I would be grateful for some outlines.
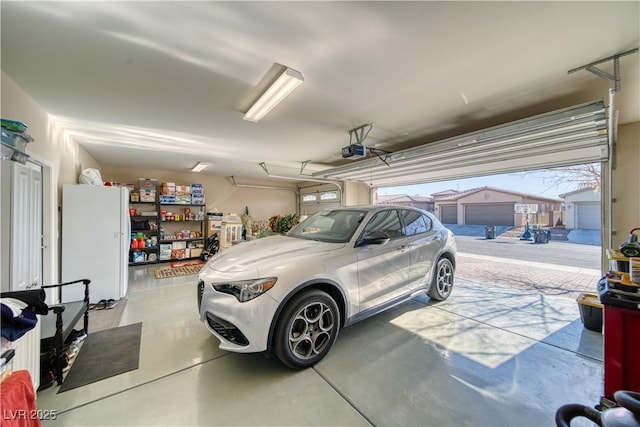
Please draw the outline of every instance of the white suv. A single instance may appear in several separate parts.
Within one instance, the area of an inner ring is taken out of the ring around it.
[[[456,248],[454,237],[432,214],[415,208],[379,205],[338,208],[319,212],[299,224],[285,236],[274,236],[246,242],[223,251],[210,258],[198,277],[198,305],[201,319],[211,333],[221,341],[220,349],[243,353],[266,352],[274,353],[285,365],[294,368],[304,368],[314,365],[326,355],[337,338],[339,329],[394,306],[418,294],[426,292],[434,300],[444,300],[450,295],[453,286]]]

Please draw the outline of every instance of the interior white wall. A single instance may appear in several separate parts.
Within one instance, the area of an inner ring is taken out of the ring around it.
[[[43,176],[43,230],[46,246],[43,265],[43,283],[51,283],[59,280],[60,244],[60,219],[58,213],[60,202],[62,185],[76,182],[79,171],[86,167],[99,167],[99,163],[82,148],[72,141],[70,137],[59,132],[44,109],[37,103],[1,69],[1,87],[0,108],[3,118],[17,120],[25,123],[28,127],[28,133],[34,138],[34,142],[27,145],[27,152],[35,160],[44,165]]]
[[[614,201],[612,211],[613,246],[616,247],[629,238],[629,231],[633,228],[640,227],[640,122],[619,125],[615,161],[615,168],[612,173],[612,197]]]

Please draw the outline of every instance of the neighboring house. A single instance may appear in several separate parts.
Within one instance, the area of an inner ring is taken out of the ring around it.
[[[388,195],[378,196],[376,204],[380,204],[397,205],[414,207],[422,209],[430,212],[434,212],[434,198],[429,196],[411,196],[404,194],[398,195]]]
[[[565,226],[569,229],[601,229],[602,224],[601,207],[601,193],[593,188],[585,188],[559,195],[560,198],[564,199],[565,209]]]
[[[525,214],[515,212],[515,204],[536,204],[538,213],[529,213],[529,224],[538,224],[544,227],[553,227],[558,221],[562,222],[562,200],[547,198],[491,187],[485,186],[464,191],[449,190],[432,194],[435,205],[435,214],[444,224],[489,225],[499,225],[520,227],[526,224]]]

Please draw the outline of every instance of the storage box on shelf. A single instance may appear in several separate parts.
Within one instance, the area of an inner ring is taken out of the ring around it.
[[[625,257],[618,249],[606,249],[607,256],[609,261],[609,270],[613,273],[617,272],[624,273],[629,273],[629,258]]]
[[[0,129],[1,137],[1,149],[2,147],[0,158],[5,159],[12,160],[22,164],[25,164],[29,157],[26,153],[26,147],[28,143],[33,142],[33,138],[26,133],[27,125],[21,122],[7,119],[0,119],[1,125]]]
[[[204,197],[202,197],[202,204],[185,203],[191,200],[191,186],[177,186],[173,183],[163,183],[159,203],[159,217],[161,226],[160,249],[160,261],[180,260],[198,258],[204,247],[205,229]],[[175,194],[164,194],[172,191]]]
[[[136,265],[152,263],[157,263],[159,256],[158,233],[158,207],[155,200],[150,202],[134,201],[135,197],[132,198],[129,211],[131,224],[131,235],[129,255],[129,265]]]

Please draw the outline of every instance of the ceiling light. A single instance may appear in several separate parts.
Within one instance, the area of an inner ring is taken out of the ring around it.
[[[191,169],[193,173],[194,172],[199,172],[209,166],[209,165],[210,164],[199,162]]]
[[[244,116],[243,119],[248,121],[257,122],[263,118],[267,114],[304,81],[303,75],[298,71],[286,66],[279,75],[249,109]]]

